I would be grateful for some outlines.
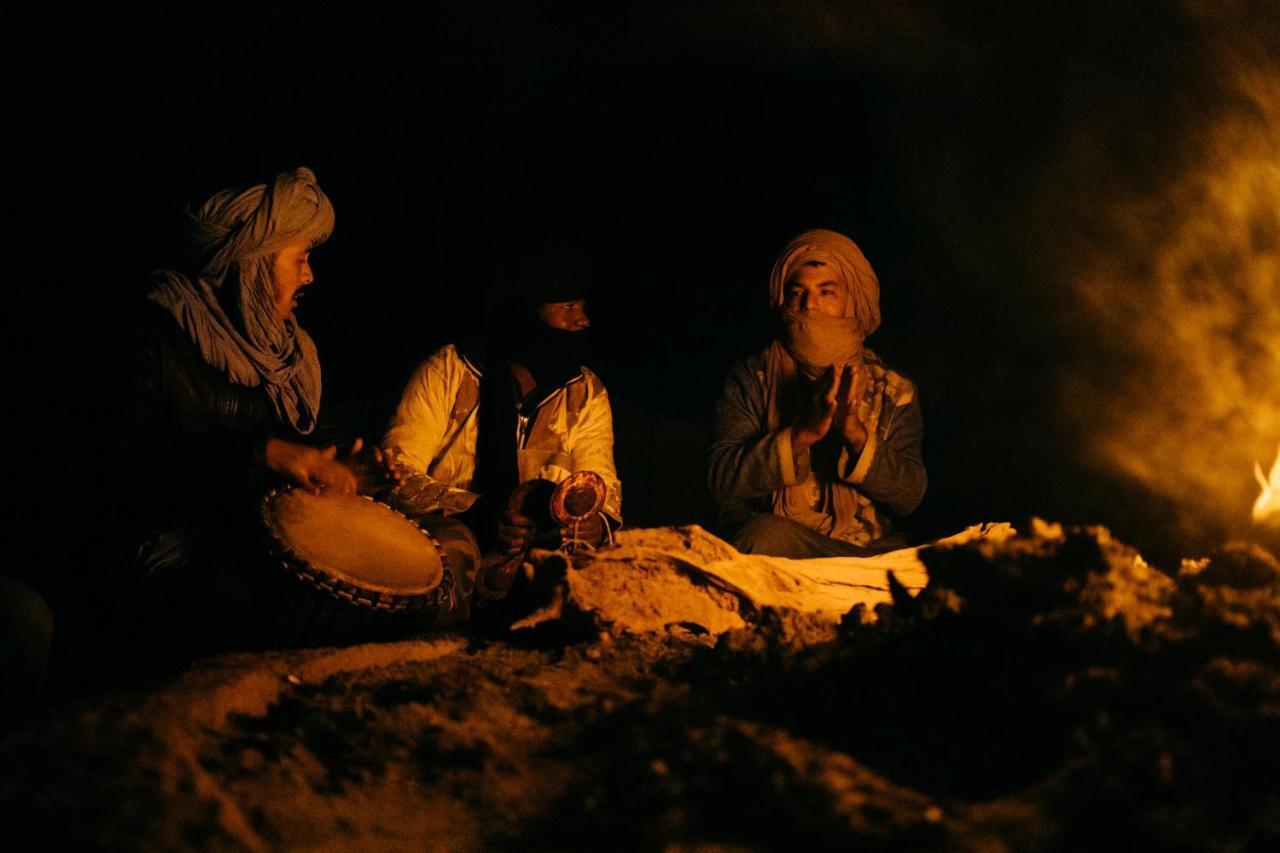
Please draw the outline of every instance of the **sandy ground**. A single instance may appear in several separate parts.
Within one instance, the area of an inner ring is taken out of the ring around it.
[[[389,644],[210,658],[165,681],[67,705],[0,744],[0,814],[14,833],[29,827],[42,846],[123,849],[831,849],[1277,849],[1280,830],[1280,564],[1262,549],[1240,544],[1171,572],[1158,571],[1101,529],[1037,528],[1007,541],[978,541],[925,555],[930,580],[922,592],[836,619],[785,608],[739,606],[740,624],[717,635],[687,618],[644,632],[603,622],[588,609],[500,639],[453,635]],[[668,596],[683,582],[720,612],[735,600],[674,565],[666,574],[648,558],[624,586],[643,598],[659,583]],[[627,561],[612,559],[611,590]]]

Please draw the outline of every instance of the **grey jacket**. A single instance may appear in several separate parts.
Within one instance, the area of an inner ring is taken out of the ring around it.
[[[781,417],[771,413],[770,400],[786,400],[792,396],[775,365],[788,357],[777,343],[770,348],[737,364],[730,370],[715,411],[714,439],[709,452],[708,486],[718,506],[721,527],[731,530],[746,522],[755,512],[771,512],[788,517],[832,537],[868,547],[894,547],[905,543],[893,528],[892,517],[909,515],[920,503],[928,483],[922,456],[923,421],[913,383],[885,366],[870,350],[865,350],[863,360],[874,381],[872,400],[864,420],[868,426],[869,440],[861,453],[856,456],[834,435],[809,448],[793,450],[785,404]]]

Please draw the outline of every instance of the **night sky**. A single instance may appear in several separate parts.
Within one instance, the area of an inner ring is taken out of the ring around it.
[[[531,244],[575,256],[593,270],[594,364],[611,391],[628,524],[708,521],[702,463],[712,403],[729,364],[768,342],[767,278],[774,257],[787,238],[809,227],[834,227],[857,241],[881,277],[883,322],[867,344],[918,385],[924,407],[930,490],[910,529],[917,536],[941,535],[982,519],[1024,523],[1030,515],[1107,524],[1146,551],[1206,547],[1225,534],[1224,512],[1111,473],[1087,452],[1095,387],[1122,386],[1133,354],[1101,345],[1106,332],[1082,316],[1075,281],[1089,260],[1126,256],[1126,233],[1109,215],[1130,202],[1156,197],[1200,161],[1205,128],[1233,107],[1222,57],[1229,44],[1232,66],[1275,70],[1277,15],[1272,4],[1227,4],[1229,15],[1188,3],[957,4],[878,2],[712,3],[661,12],[651,4],[579,17],[529,4],[426,4],[415,17],[370,12],[187,17],[127,23],[121,36],[92,41],[70,99],[59,99],[49,126],[73,132],[92,208],[94,256],[69,321],[93,358],[70,418],[110,419],[123,397],[121,320],[142,297],[150,270],[177,262],[180,210],[223,187],[258,182],[301,164],[313,168],[338,211],[335,236],[312,257],[317,280],[298,313],[320,348],[328,413],[361,434],[379,436],[409,370],[433,350],[475,326],[485,290]],[[1263,419],[1249,449],[1256,459],[1276,442]],[[15,332],[25,347],[45,333],[39,324]],[[111,458],[104,429],[99,458]]]

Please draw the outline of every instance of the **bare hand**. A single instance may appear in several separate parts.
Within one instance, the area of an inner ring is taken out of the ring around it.
[[[266,444],[266,463],[269,468],[305,488],[317,493],[323,488],[345,493],[355,493],[357,488],[357,478],[350,468],[337,458],[337,446],[331,446],[320,449],[271,437]]]
[[[800,419],[792,426],[792,441],[794,448],[808,448],[820,440],[830,431],[836,414],[838,385],[836,372],[834,366],[829,366],[824,372],[811,398],[805,401]]]
[[[598,546],[605,538],[605,523],[601,514],[597,513],[579,521],[574,525],[562,527],[560,532],[562,542],[576,541],[584,543],[593,547]]]
[[[516,511],[508,508],[501,515],[498,526],[498,540],[499,548],[506,554],[513,555],[521,552],[527,547],[535,531],[534,520]]]
[[[401,470],[395,465],[392,457],[376,445],[366,447],[362,438],[357,438],[345,455],[345,462],[358,479],[358,491],[363,494],[373,494],[387,487],[394,487],[400,484],[403,478]]]

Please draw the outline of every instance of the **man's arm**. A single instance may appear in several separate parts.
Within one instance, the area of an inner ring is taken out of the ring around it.
[[[614,439],[611,408],[607,393],[602,383],[592,377],[587,380],[591,383],[591,396],[584,406],[574,434],[570,454],[573,471],[590,470],[601,476],[608,488],[603,510],[616,524],[621,525],[622,488],[616,469],[614,455]]]
[[[197,482],[232,482],[248,484],[253,493],[260,491],[267,471],[266,448],[271,426],[262,419],[245,416],[218,395],[233,393],[207,383],[208,368],[171,318],[148,306],[140,320],[130,365],[133,396],[122,438],[126,458],[143,471],[154,465],[174,468]]]
[[[808,447],[798,447],[793,440],[793,429],[788,425],[774,431],[767,431],[764,408],[766,404],[763,386],[752,381],[753,373],[748,365],[738,364],[731,370],[715,409],[714,439],[709,451],[708,486],[717,503],[762,496],[806,479],[810,471]]]
[[[899,397],[898,404],[886,407],[882,416],[889,421],[882,430],[878,422],[868,425],[866,443],[860,454],[853,454],[847,449],[841,454],[838,469],[841,478],[875,501],[885,504],[897,515],[908,515],[919,506],[927,487],[927,477],[922,455],[923,425],[921,407],[912,387]]]
[[[447,366],[448,352],[448,347],[436,353],[416,370],[406,386],[383,441],[383,447],[393,452],[395,461],[406,465],[415,472],[425,474],[438,453],[450,421],[456,390],[451,388]]]

